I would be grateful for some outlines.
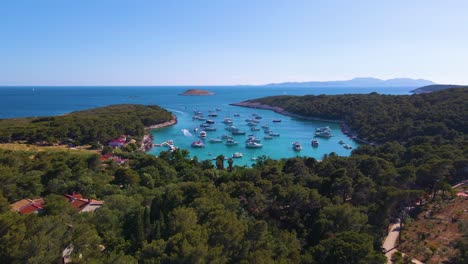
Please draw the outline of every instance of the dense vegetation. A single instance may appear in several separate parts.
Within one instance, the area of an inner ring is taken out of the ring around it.
[[[379,143],[393,141],[405,142],[420,136],[427,136],[440,137],[447,140],[453,140],[467,134],[468,130],[468,87],[458,89],[451,89],[432,93],[407,96],[380,95],[376,93],[368,94],[343,95],[295,96],[276,96],[253,100],[271,106],[278,106],[290,112],[309,117],[317,117],[345,121],[360,137]]]
[[[387,138],[392,138],[392,130],[382,130],[379,125],[387,126],[381,121],[367,136],[373,138],[382,133],[382,144],[362,146],[349,157],[340,157],[332,153],[323,157],[321,162],[309,157],[274,160],[262,156],[252,168],[234,167],[220,156],[215,163],[190,159],[187,150],[164,152],[158,157],[136,152],[122,152],[122,156],[130,160],[129,164],[121,166],[111,162],[103,166],[98,154],[88,156],[67,154],[0,151],[0,263],[51,263],[56,261],[67,246],[74,244],[73,263],[345,263],[385,263],[386,259],[380,251],[381,241],[389,221],[401,216],[407,206],[414,206],[416,200],[424,194],[447,190],[451,183],[467,178],[468,156],[466,137],[466,90],[453,90],[424,95],[402,97],[371,95],[280,97],[265,99],[291,111],[293,105],[298,107],[296,113],[303,114],[307,110],[302,104],[310,105],[309,115],[332,118],[331,102],[339,113],[346,109],[337,102],[354,102],[356,121],[382,119],[386,116],[398,116],[403,111],[392,105],[395,101],[400,107],[407,105],[406,115],[412,126],[404,140],[383,142]],[[60,195],[73,192],[106,201],[104,207],[93,213],[76,214]],[[44,214],[22,216],[9,210],[9,204],[22,198],[35,198],[40,196],[45,197],[46,205]],[[422,129],[435,124],[422,120],[439,120],[439,126],[447,128],[447,133],[433,134],[431,129]],[[459,254],[452,257],[453,262],[468,258],[462,247],[468,242],[461,240]],[[422,108],[410,107],[413,100],[418,101]],[[344,119],[350,122],[354,120],[352,115]],[[313,109],[322,109],[321,116]],[[371,107],[379,106],[380,112]],[[325,115],[330,107],[330,115]]]
[[[15,141],[25,141],[32,144],[40,142],[53,143],[73,143],[78,145],[91,144],[97,142],[103,143],[116,137],[123,134],[141,138],[144,133],[144,127],[161,123],[168,121],[172,119],[171,113],[157,106],[129,105],[115,105],[105,107],[82,111],[73,112],[62,116],[13,119],[6,119],[0,120],[0,142],[5,143]]]
[[[416,94],[423,93],[428,93],[437,91],[442,90],[454,88],[460,88],[464,86],[458,85],[453,85],[447,84],[449,85],[439,84],[435,84],[433,85],[429,85],[421,87],[411,91],[411,92]]]

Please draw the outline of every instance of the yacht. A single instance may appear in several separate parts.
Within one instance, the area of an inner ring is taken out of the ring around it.
[[[315,139],[313,139],[311,143],[313,147],[318,147],[319,144],[317,140]]]
[[[246,133],[246,132],[238,130],[233,131],[231,132],[233,136],[234,135],[245,135]]]
[[[223,121],[224,124],[229,124],[229,125],[233,123],[232,119],[230,118],[225,118]]]
[[[316,132],[323,132],[328,131],[326,132],[331,132],[331,130],[329,126],[324,126],[326,127],[320,127],[315,129]]]
[[[298,151],[302,150],[302,147],[300,143],[296,141],[297,142],[293,142],[293,144],[292,142],[293,148],[294,151]]]
[[[201,141],[195,141],[193,142],[192,142],[191,146],[195,148],[202,148],[206,145]]]
[[[260,143],[258,142],[262,141],[254,136],[251,135],[247,138],[246,143],[251,142],[255,142]]]
[[[221,137],[221,139],[231,139],[233,138],[227,135],[223,134]]]
[[[239,152],[235,152],[232,156],[234,158],[242,158],[243,156],[243,154]]]
[[[249,148],[261,148],[263,145],[259,143],[251,141],[250,141],[246,143],[246,147]]]
[[[222,143],[223,142],[222,139],[218,138],[212,138],[208,141],[211,143]]]
[[[330,131],[317,131],[316,133],[315,131],[315,136],[320,137],[328,138],[332,137],[332,135]]]
[[[230,146],[238,145],[238,142],[233,140],[234,139],[228,139],[225,143],[225,145]]]

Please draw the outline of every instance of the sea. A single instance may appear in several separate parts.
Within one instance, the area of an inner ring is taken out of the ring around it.
[[[75,111],[117,104],[134,104],[157,105],[170,111],[177,116],[178,121],[176,125],[151,131],[154,143],[158,145],[171,140],[175,147],[189,150],[190,156],[203,160],[214,160],[219,154],[229,159],[235,153],[241,153],[242,157],[233,159],[234,165],[251,166],[261,156],[277,159],[295,157],[313,157],[319,160],[326,154],[335,153],[341,156],[347,156],[360,145],[342,133],[339,122],[329,122],[309,120],[281,115],[272,111],[234,106],[230,104],[252,99],[277,95],[364,94],[375,92],[382,94],[409,95],[412,87],[326,87],[320,88],[298,87],[242,86],[139,86],[135,87],[127,86],[109,87],[98,86],[94,87],[58,86],[49,87],[41,86],[29,86],[25,87],[0,87],[0,118],[32,117],[61,115]],[[215,131],[206,131],[206,138],[200,138],[201,124],[207,122],[192,118],[195,112],[199,112],[212,121]],[[333,136],[329,138],[317,138],[319,146],[315,147],[310,143],[314,138],[315,128],[329,126]],[[223,122],[224,118],[231,118],[235,127],[247,133],[244,135],[232,136]],[[200,89],[212,92],[211,96],[185,96],[179,95],[188,89]],[[239,145],[228,146],[223,143],[210,143],[210,139],[223,137],[223,135],[231,136]],[[245,142],[250,134],[261,140],[262,148],[247,148]],[[245,120],[257,117],[259,131],[252,131]],[[147,153],[158,156],[161,151],[169,151],[166,146],[156,146]],[[275,134],[271,139],[264,139],[266,127]],[[206,145],[202,148],[191,147],[194,141],[201,141]],[[299,142],[302,147],[300,151],[293,150],[293,142]],[[344,144],[348,144],[351,148],[343,148]]]

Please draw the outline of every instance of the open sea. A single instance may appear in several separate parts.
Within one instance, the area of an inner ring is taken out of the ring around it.
[[[228,104],[274,95],[364,94],[375,92],[383,94],[408,95],[413,88],[407,87],[372,88],[346,87],[335,88],[329,87],[322,88],[245,86],[187,87],[176,86],[170,87],[157,86],[153,87],[94,87],[90,86],[82,87],[59,87],[29,86],[27,87],[0,87],[0,118],[29,117],[60,115],[74,111],[116,104],[135,104],[158,105],[174,113],[178,118],[178,123],[173,126],[151,131],[156,144],[172,140],[176,147],[190,150],[190,156],[197,156],[199,160],[213,159],[221,154],[229,158],[236,152],[242,153],[244,157],[234,159],[234,165],[245,165],[250,166],[258,156],[264,155],[276,159],[298,156],[310,156],[319,160],[326,154],[333,152],[342,156],[347,156],[359,145],[342,133],[338,123],[305,120],[284,116],[271,111],[232,106]],[[204,148],[191,148],[192,142],[200,140],[195,130],[201,131],[200,124],[205,121],[193,120],[194,111],[200,111],[209,119],[213,120],[216,131],[207,131]],[[226,118],[232,118],[234,126],[247,133],[246,135],[232,136],[240,144],[233,146],[227,146],[223,143],[210,143],[209,139],[219,137],[230,134],[222,122]],[[319,147],[313,147],[310,142],[314,137],[315,128],[329,126],[334,136],[328,139],[318,137]],[[180,96],[186,89],[202,89],[215,93],[210,96]],[[253,149],[246,148],[245,141],[250,133],[261,140],[262,147]],[[260,116],[258,127],[260,131],[251,131],[245,120],[253,118],[253,114]],[[270,130],[279,135],[269,139],[262,139],[266,135],[260,126],[268,126]],[[165,147],[155,147],[149,153],[155,155],[168,149]],[[291,143],[297,141],[304,148],[300,151],[294,151]],[[345,149],[338,141],[343,141],[353,149]],[[207,117],[211,113],[216,113],[217,117]],[[282,122],[271,122],[279,118]]]

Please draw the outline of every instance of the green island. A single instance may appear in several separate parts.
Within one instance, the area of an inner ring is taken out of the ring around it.
[[[71,141],[81,145],[110,141],[116,144],[105,146],[100,152],[83,155],[65,151],[59,152],[0,150],[0,262],[5,263],[129,263],[386,263],[387,259],[381,249],[388,225],[399,218],[403,222],[402,239],[414,239],[422,249],[411,249],[402,241],[402,250],[406,249],[426,261],[438,256],[437,260],[464,264],[468,259],[468,218],[466,212],[454,210],[457,216],[430,223],[448,228],[457,234],[448,242],[433,237],[429,246],[422,242],[429,231],[414,228],[414,224],[428,208],[454,206],[464,198],[455,195],[452,185],[467,180],[468,160],[468,87],[410,96],[362,95],[278,96],[252,100],[245,105],[269,107],[283,113],[305,117],[341,120],[360,138],[373,144],[364,145],[353,151],[351,157],[340,157],[331,152],[320,161],[307,157],[276,160],[261,156],[252,168],[233,166],[232,161],[218,155],[215,163],[190,159],[188,150],[165,151],[158,157],[147,154],[131,145],[129,137],[143,139],[145,126],[170,122],[173,116],[162,108],[130,105],[113,106],[53,117],[0,120],[1,142],[17,141],[32,144],[43,141],[60,144]],[[83,211],[80,206],[73,206],[75,199],[87,206],[96,205],[96,210]],[[394,257],[395,263],[409,263],[401,254]]]

